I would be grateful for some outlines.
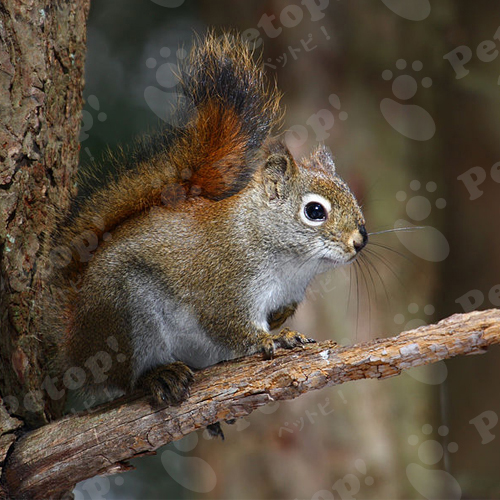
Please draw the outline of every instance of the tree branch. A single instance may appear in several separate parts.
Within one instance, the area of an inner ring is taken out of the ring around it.
[[[189,399],[180,406],[157,410],[143,397],[123,398],[85,413],[69,416],[25,435],[17,441],[6,465],[5,480],[12,496],[25,496],[33,499],[57,497],[77,482],[96,475],[121,472],[130,468],[125,461],[155,450],[196,430],[221,420],[242,417],[270,401],[292,399],[306,392],[359,379],[392,377],[404,370],[461,355],[484,353],[489,346],[500,343],[500,309],[451,316],[435,325],[426,326],[403,333],[396,337],[381,339],[342,348],[330,340],[291,351],[279,350],[274,360],[264,361],[259,355],[220,364],[198,372]]]

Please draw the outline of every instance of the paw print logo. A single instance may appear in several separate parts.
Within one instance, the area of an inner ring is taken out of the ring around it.
[[[119,475],[112,476],[113,482],[110,478],[102,476],[97,476],[79,483],[78,483],[73,491],[74,500],[98,499],[106,499],[105,495],[111,492],[111,494],[119,494],[120,488],[114,488],[113,483],[119,487],[124,485],[124,478]]]
[[[79,137],[79,141],[82,142],[86,140],[89,136],[88,132],[91,130],[94,124],[94,118],[91,112],[86,109],[82,111],[82,124]],[[100,104],[98,98],[94,95],[89,95],[86,100],[86,104],[93,110],[97,112],[97,121],[104,122],[107,118],[107,114],[100,111]]]
[[[339,120],[344,121],[348,118],[348,113],[344,111],[340,111],[341,107],[340,99],[338,95],[334,94],[331,94],[328,98],[329,103],[333,106],[332,107],[339,111],[338,116]]]
[[[431,262],[441,262],[449,255],[450,249],[449,244],[446,238],[438,229],[431,226],[425,226],[422,230],[416,229],[413,231],[396,231],[396,235],[405,248],[418,257]],[[405,206],[406,214],[410,220],[402,219],[398,219],[395,223],[393,228],[397,229],[416,227],[415,222],[420,223],[428,218],[432,211],[433,205],[427,196],[420,195],[416,194],[409,197],[405,191],[399,191],[396,195],[396,199],[401,202],[405,202]],[[410,189],[415,193],[421,189],[421,183],[417,180],[410,181]],[[428,182],[425,188],[428,194],[433,193],[437,190],[436,182]],[[446,207],[446,200],[442,198],[437,198],[434,205],[438,209],[442,209]]]
[[[411,318],[404,326],[404,331],[420,327],[429,324],[421,318]],[[414,315],[418,313],[420,308],[417,303],[412,303],[408,305],[408,313]],[[398,325],[403,325],[406,320],[405,316],[402,314],[396,314],[394,318],[394,322]],[[434,305],[428,304],[423,309],[424,313],[428,316],[432,316],[435,311]]]
[[[354,465],[360,475],[351,473],[345,475],[341,478],[337,479],[330,489],[335,493],[329,490],[319,490],[312,496],[312,500],[334,500],[338,498],[345,500],[354,500],[361,489],[362,481],[368,486],[372,486],[375,482],[373,477],[367,474],[367,467],[365,461],[361,459],[357,459],[354,463]],[[363,476],[365,477],[359,477],[359,475]]]
[[[338,479],[332,486],[332,490],[337,493],[342,500],[353,500],[357,494],[361,491],[361,481],[357,474],[351,474],[347,474],[342,478]],[[367,470],[366,463],[361,459],[357,459],[354,463],[354,465],[357,470],[364,478],[364,483],[368,486],[374,485],[374,477],[367,475]],[[333,498],[337,498],[334,495]]]
[[[215,472],[211,466],[202,458],[189,456],[185,456],[169,449],[167,449],[161,453],[161,461],[163,466],[169,475],[179,484],[190,491],[198,493],[207,493],[211,491],[215,488],[217,481]],[[186,453],[191,451],[198,445],[198,433],[191,433],[179,441],[172,443],[179,452]],[[192,478],[199,478],[203,478],[203,482],[198,483]],[[191,471],[190,475],[186,477],[185,470]]]
[[[156,58],[151,57],[146,60],[146,67],[152,70],[156,69],[155,76],[156,83],[161,86],[164,90],[152,85],[147,86],[144,91],[144,98],[149,108],[162,120],[174,126],[183,126],[179,122],[179,118],[172,113],[173,110],[180,100],[184,98],[183,94],[178,91],[179,77],[179,63],[186,59],[188,54],[185,49],[181,48],[176,51],[176,63],[167,61],[159,64]],[[159,52],[161,57],[168,59],[171,55],[172,50],[168,47],[162,47]]]
[[[420,382],[430,385],[438,385],[442,383],[446,380],[448,372],[447,367],[443,360],[434,364],[413,368],[405,372],[405,374]],[[404,325],[403,328],[404,331],[420,327],[428,324],[424,319],[417,317],[408,320],[403,314],[399,313],[394,316],[394,323],[398,325]],[[417,303],[410,303],[407,309],[409,314],[413,316],[417,315],[421,309]],[[435,311],[433,304],[428,304],[423,307],[424,315],[431,317]]]
[[[429,140],[434,136],[436,129],[434,120],[428,112],[420,106],[414,104],[400,103],[391,98],[383,98],[380,104],[380,108],[383,116],[390,125],[397,131],[404,136],[414,140],[423,141]],[[401,101],[406,101],[414,97],[418,89],[418,85],[417,81],[413,76],[406,74],[402,74],[394,78],[392,85],[392,91],[394,96]],[[387,69],[383,71],[382,78],[387,81],[393,80],[393,72]],[[432,79],[428,77],[423,77],[420,84],[425,88],[429,88],[432,84]],[[396,63],[397,70],[405,70],[407,66],[407,62],[400,58]],[[423,65],[421,61],[414,61],[412,64],[413,71],[417,72],[423,69]]]
[[[392,11],[396,14],[405,19],[413,21],[418,21],[426,19],[429,15],[431,11],[431,6],[429,0],[382,0],[383,3]]]
[[[453,499],[460,499],[462,495],[461,487],[458,482],[449,472],[439,469],[431,469],[430,466],[434,466],[442,460],[445,452],[443,445],[439,442],[433,439],[427,439],[419,444],[420,440],[417,435],[411,435],[408,439],[409,444],[413,446],[418,446],[417,454],[421,464],[417,463],[409,463],[406,469],[406,474],[410,483],[418,493],[428,500],[443,498],[443,490],[446,491],[446,498]],[[447,452],[452,453],[458,452],[458,444],[454,442],[450,442],[447,446]],[[433,427],[429,424],[425,424],[422,428],[422,433],[427,436],[432,435]],[[449,431],[448,427],[443,425],[439,427],[438,434],[443,437],[448,435]]]

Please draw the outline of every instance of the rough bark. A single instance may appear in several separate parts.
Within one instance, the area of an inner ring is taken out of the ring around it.
[[[109,474],[129,470],[127,460],[151,452],[168,443],[215,422],[245,416],[258,407],[272,401],[296,398],[305,392],[360,379],[371,378],[382,379],[400,374],[402,370],[435,362],[456,356],[483,353],[491,345],[500,344],[500,309],[451,316],[437,324],[405,332],[396,337],[376,340],[343,348],[330,341],[319,343],[291,351],[279,350],[274,360],[264,361],[259,355],[220,364],[198,372],[189,399],[181,405],[160,410],[152,408],[147,399],[138,397],[118,400],[86,413],[69,416],[26,435],[18,440],[7,462],[5,480],[13,496],[23,495],[31,499],[57,498],[77,482],[98,474]]]
[[[78,135],[81,117],[84,60],[86,43],[86,20],[90,0],[75,0],[71,2],[40,0],[3,0],[0,4],[0,397],[0,474],[4,460],[16,438],[16,431],[24,424],[35,426],[47,423],[47,413],[57,414],[57,410],[44,400],[40,390],[44,363],[41,347],[40,326],[43,313],[40,306],[46,272],[50,267],[48,256],[48,244],[55,229],[57,214],[64,213],[68,206],[72,189],[72,180],[78,164]],[[31,392],[42,397],[25,399],[25,395]],[[0,498],[6,497],[0,484]]]
[[[48,256],[49,242],[55,228],[57,213],[64,213],[69,204],[72,179],[78,164],[78,135],[81,117],[84,60],[86,40],[86,19],[90,0],[66,2],[3,0],[0,6],[0,287],[0,389],[10,411],[22,416],[27,416],[26,408],[34,425],[47,422],[43,400],[22,400],[27,391],[40,388],[43,368],[39,334],[42,315],[40,299],[47,271],[50,267]]]

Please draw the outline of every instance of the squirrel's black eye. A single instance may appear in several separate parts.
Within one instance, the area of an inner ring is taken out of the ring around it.
[[[304,212],[307,218],[312,221],[322,221],[326,220],[327,216],[327,212],[324,206],[317,202],[308,202],[304,208]]]

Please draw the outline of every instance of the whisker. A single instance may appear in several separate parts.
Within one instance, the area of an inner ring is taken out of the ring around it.
[[[367,272],[370,279],[370,281],[372,285],[373,293],[375,294],[375,298],[377,301],[377,291],[373,277],[372,273],[371,272],[370,265],[372,264],[368,259],[368,255],[366,254],[362,254],[358,257],[360,257],[360,262],[365,265],[365,268]],[[366,291],[369,293],[369,290]]]
[[[350,309],[351,301],[352,282],[352,271],[354,266],[349,266],[349,285],[348,300],[347,307],[348,311]]]
[[[379,247],[394,253],[395,254],[405,259],[413,265],[416,266],[416,264],[414,260],[401,252],[398,251],[386,245],[376,242],[369,242],[369,246],[374,247]]]
[[[400,231],[405,232],[411,232],[415,230],[426,229],[426,227],[424,226],[414,226],[412,227],[407,227],[395,228],[384,230],[373,232],[368,233],[368,236],[372,236],[382,234],[391,233]]]
[[[375,257],[379,260],[383,261],[386,266],[390,269],[393,274],[395,273],[397,274],[396,270],[395,270],[394,266],[391,265],[392,261],[387,258],[386,256],[379,253],[378,254],[376,250],[372,248],[366,248],[364,251],[369,254]]]
[[[388,290],[386,284],[382,278],[382,276],[380,272],[373,263],[371,261],[371,265],[374,271],[378,277],[383,289],[386,300],[387,306],[389,309],[391,303]]]
[[[381,261],[384,266],[389,269],[389,271],[393,274],[400,284],[403,289],[405,289],[405,287],[399,276],[389,264],[386,258],[378,254],[372,249],[371,250],[371,255]],[[365,251],[370,251],[370,249],[365,249]]]
[[[355,263],[356,264],[354,268],[355,269],[356,289],[356,298],[357,302],[356,315],[356,329],[355,327],[356,336],[355,338],[357,342],[358,332],[358,324],[359,316],[360,302],[359,285],[358,272],[358,268],[356,265],[360,266],[359,265],[359,264],[356,260]]]
[[[382,286],[388,307],[390,304],[390,300],[386,285],[382,278],[381,274],[374,264],[369,258],[369,256],[373,256],[373,255],[372,251],[369,251],[363,255],[366,263],[373,271],[378,278]],[[373,279],[374,287],[375,289],[375,280],[372,278]],[[369,270],[370,275],[371,277],[371,270]],[[376,292],[376,297],[378,297],[378,295]]]
[[[368,312],[369,330],[369,334],[370,336],[372,323],[371,320],[372,314],[370,297],[368,284],[365,272],[365,268],[362,267],[360,262],[358,262],[358,264],[364,284],[366,291],[366,300],[368,304]]]

